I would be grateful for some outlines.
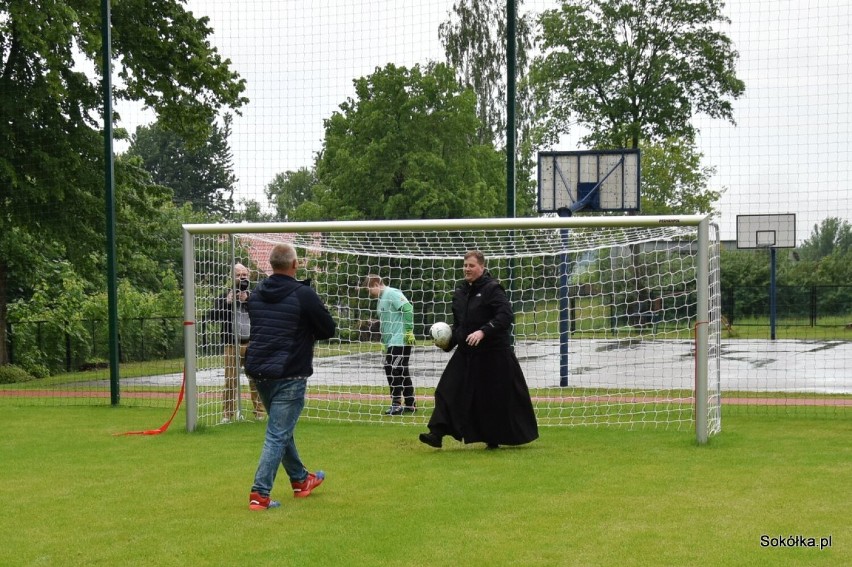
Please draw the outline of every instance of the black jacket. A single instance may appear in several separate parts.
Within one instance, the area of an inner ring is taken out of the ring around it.
[[[251,341],[247,351],[245,370],[247,375],[255,380],[306,377],[313,374],[313,349],[315,341],[332,337],[336,329],[336,323],[308,281],[302,282],[286,275],[274,274],[257,285],[249,300],[249,312],[251,323]]]
[[[435,391],[435,405],[428,424],[429,430],[437,435],[450,435],[467,443],[482,442],[499,445],[518,445],[530,442],[538,437],[537,421],[523,371],[511,345],[510,330],[514,317],[510,302],[500,284],[486,272],[471,285],[464,281],[458,285],[453,296],[454,338],[457,347],[441,376]],[[465,337],[476,330],[483,331],[485,338],[476,346],[467,345]]]
[[[501,285],[486,271],[481,277],[472,283],[465,281],[459,283],[453,295],[452,309],[454,318],[453,333],[453,341],[461,350],[475,349],[480,352],[486,350],[503,349],[511,346],[510,329],[514,319],[512,307]],[[477,330],[483,331],[485,337],[478,347],[469,347],[464,338]]]
[[[234,329],[234,323],[235,309],[242,309],[246,307],[239,299],[239,291],[228,291],[215,299],[213,307],[204,316],[202,322],[206,328],[207,323],[220,323],[220,343],[225,344],[232,344],[235,342]],[[236,305],[227,301],[227,297],[229,293],[233,294]]]

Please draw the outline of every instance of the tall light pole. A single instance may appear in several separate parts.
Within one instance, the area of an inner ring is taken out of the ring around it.
[[[118,405],[120,400],[119,377],[119,354],[116,259],[114,170],[111,71],[111,13],[109,0],[102,0],[101,5],[102,22],[101,26],[102,36],[102,66],[104,138],[104,176],[107,268],[108,329],[111,405]]]

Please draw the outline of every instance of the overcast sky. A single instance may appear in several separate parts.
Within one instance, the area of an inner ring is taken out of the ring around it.
[[[717,167],[716,183],[728,188],[722,199],[722,238],[736,238],[735,219],[737,214],[795,213],[797,238],[799,243],[810,235],[814,224],[829,216],[837,216],[852,222],[852,201],[849,150],[852,145],[852,85],[850,81],[852,12],[850,0],[788,0],[754,1],[734,0],[727,3],[731,21],[730,36],[741,55],[737,73],[746,83],[746,95],[735,103],[736,126],[714,121],[697,121],[703,132],[700,142],[708,164]]]
[[[736,238],[735,222],[737,214],[796,213],[799,243],[810,234],[813,225],[829,215],[852,220],[850,153],[850,27],[852,23],[852,0],[730,0],[725,8],[733,23],[726,30],[740,54],[738,76],[746,82],[746,95],[735,103],[736,126],[699,117],[695,120],[702,132],[699,142],[707,164],[718,169],[713,188],[725,187],[720,223],[724,240]],[[197,15],[208,15],[216,32],[214,42],[248,83],[249,104],[235,121],[231,141],[238,180],[238,199],[253,198],[265,204],[264,188],[277,173],[311,165],[322,145],[323,123],[353,91],[352,81],[390,62],[406,66],[444,58],[437,31],[452,5],[452,0],[318,0],[310,2],[287,0],[257,0],[245,3],[220,0],[189,0],[188,5]],[[124,109],[125,127],[151,121],[149,114]],[[551,5],[546,0],[526,0],[524,7],[539,9]],[[568,145],[557,149],[582,149]]]

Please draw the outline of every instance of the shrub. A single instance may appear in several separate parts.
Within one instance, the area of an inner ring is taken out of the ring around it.
[[[51,372],[49,368],[42,364],[34,363],[23,366],[24,370],[34,377],[36,379],[42,379],[51,376]]]
[[[3,364],[5,365],[0,365],[0,384],[9,384],[26,382],[36,379],[25,370],[15,365]]]

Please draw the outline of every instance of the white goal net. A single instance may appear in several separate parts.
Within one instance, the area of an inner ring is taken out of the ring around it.
[[[249,267],[252,287],[269,273],[268,255],[275,243],[286,242],[295,246],[304,265],[298,277],[308,278],[339,324],[335,338],[317,343],[304,418],[368,423],[425,425],[431,412],[433,392],[450,355],[433,346],[428,331],[434,321],[451,321],[451,296],[461,278],[463,252],[475,248],[485,253],[487,270],[502,283],[515,309],[514,347],[528,383],[540,426],[613,425],[630,427],[695,428],[699,440],[720,430],[719,341],[720,323],[718,233],[704,217],[552,217],[532,219],[499,219],[207,225],[185,225],[186,337],[188,428],[221,423],[228,393],[225,387],[225,351],[232,340],[210,314],[218,296],[238,290],[232,267],[239,262]],[[390,394],[383,367],[384,354],[378,338],[376,302],[362,286],[366,274],[379,274],[388,286],[400,289],[413,305],[416,342],[409,362],[418,406],[415,413],[387,416]],[[253,419],[248,381],[240,370],[236,418]]]

